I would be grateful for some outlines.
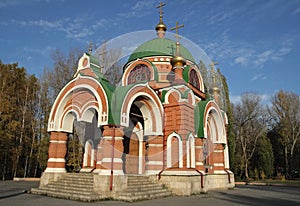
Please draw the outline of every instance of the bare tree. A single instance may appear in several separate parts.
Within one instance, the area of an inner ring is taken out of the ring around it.
[[[119,84],[122,77],[123,72],[122,61],[122,49],[120,48],[106,48],[108,47],[107,42],[105,42],[98,48],[97,48],[94,54],[99,60],[102,71],[101,71],[110,83],[114,85],[118,85]]]
[[[233,114],[234,118],[233,123],[233,127],[236,134],[237,153],[239,153],[240,157],[240,166],[244,173],[246,179],[250,178],[249,177],[249,163],[254,153],[259,139],[265,134],[267,129],[266,125],[265,116],[265,110],[261,103],[261,97],[254,93],[244,93],[241,98],[241,102],[233,106]]]
[[[298,95],[292,92],[281,91],[280,91],[272,97],[271,102],[271,107],[269,108],[269,112],[272,118],[274,131],[281,137],[281,142],[284,149],[285,171],[287,176],[291,175],[291,171],[292,167],[291,161],[293,160],[295,148],[297,143],[300,139],[300,99]]]

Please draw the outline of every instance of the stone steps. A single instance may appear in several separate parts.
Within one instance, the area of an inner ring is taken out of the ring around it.
[[[54,182],[42,187],[36,188],[31,188],[31,193],[36,194],[44,195],[52,197],[83,201],[89,202],[101,200],[106,198],[94,192],[94,178],[93,174],[71,173],[67,173],[63,178],[58,181]],[[173,195],[164,185],[156,182],[151,181],[148,176],[127,176],[127,188],[125,191],[117,192],[111,192],[112,199],[130,202],[141,200],[160,198],[165,197]]]
[[[33,188],[31,190],[31,193],[41,195],[45,195],[51,197],[66,199],[72,200],[76,200],[86,202],[90,202],[97,201],[103,199],[97,194],[93,194],[89,193],[88,197],[86,194],[79,194],[71,192],[67,192],[55,191],[50,191],[49,189]]]
[[[93,182],[94,178],[93,174],[71,173],[67,173],[65,177],[64,177],[58,181],[51,183],[46,186],[38,188],[33,188],[31,189],[31,193],[36,194],[59,198],[75,200],[90,202],[100,200],[101,198],[98,194],[94,193],[93,188]]]
[[[164,185],[150,181],[149,177],[145,176],[128,176],[127,185],[127,190],[123,192],[118,193],[116,199],[124,201],[131,202],[141,200],[152,199],[161,198],[165,197],[172,196],[172,194]]]

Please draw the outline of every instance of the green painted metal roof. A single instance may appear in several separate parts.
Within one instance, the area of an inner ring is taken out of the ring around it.
[[[137,48],[131,55],[128,60],[128,62],[135,60],[139,58],[155,56],[174,56],[176,48],[176,42],[172,40],[165,38],[157,38],[152,40],[151,40],[144,43]],[[181,44],[180,49],[180,54],[186,59],[191,61],[195,63],[195,60],[191,53],[183,46]]]
[[[112,109],[110,111],[112,119],[111,120],[109,123],[118,125],[122,122],[120,122],[120,118],[122,115],[121,113],[122,105],[124,101],[125,97],[130,89],[139,83],[135,83],[137,84],[129,84],[131,85],[117,87],[114,92],[111,100],[111,104],[110,105]]]
[[[208,100],[201,101],[198,103],[194,109],[194,120],[195,132],[199,138],[205,138],[204,129],[204,118],[205,110],[206,106],[211,99],[206,99]]]

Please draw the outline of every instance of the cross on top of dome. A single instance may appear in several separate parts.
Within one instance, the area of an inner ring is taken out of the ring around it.
[[[159,7],[159,14],[160,14],[159,16],[160,20],[156,27],[155,28],[156,32],[157,31],[158,38],[164,38],[165,34],[165,33],[167,29],[166,25],[164,24],[162,18],[163,18],[163,14],[162,7],[166,5],[165,3],[161,2],[160,3],[157,7],[158,9]]]

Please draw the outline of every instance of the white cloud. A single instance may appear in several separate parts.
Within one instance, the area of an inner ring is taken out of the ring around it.
[[[155,8],[157,1],[153,0],[144,1],[142,0],[143,1],[138,1],[134,6],[130,7],[124,12],[118,13],[117,16],[122,18],[123,21],[123,18],[136,18],[137,16],[142,17],[140,16],[145,16],[149,14],[154,10],[151,9]]]
[[[49,56],[49,53],[54,50],[54,48],[49,46],[48,46],[44,48],[33,48],[25,47],[23,48],[24,52],[29,53],[27,54],[32,54],[29,56],[40,55]]]
[[[292,13],[294,15],[296,15],[300,13],[300,7],[296,8]]]
[[[272,95],[268,94],[257,94],[260,96],[262,104],[266,105],[269,104],[270,104],[270,100]],[[241,102],[241,95],[235,95],[231,96],[230,94],[230,102],[234,104],[237,104]]]
[[[58,31],[64,33],[67,38],[70,38],[80,40],[92,35],[100,28],[104,28],[108,24],[109,24],[108,20],[104,19],[97,20],[94,24],[92,21],[91,25],[87,25],[86,22],[85,18],[80,17],[82,18],[77,18],[73,19],[69,18],[64,18],[57,20],[51,21],[42,19],[38,20],[24,21],[11,20],[11,22],[19,25],[25,27],[37,27],[41,28],[40,32]]]
[[[266,76],[260,73],[261,74],[257,74],[253,76],[250,80],[252,81],[261,80],[265,80],[268,78]]]
[[[0,8],[2,8],[15,5],[21,4],[23,1],[21,0],[1,0],[0,3]]]
[[[145,0],[141,1],[136,2],[136,3],[132,8],[133,10],[138,11],[143,10],[149,8],[153,8],[153,4],[157,1],[153,0],[143,1]]]
[[[231,103],[236,104],[240,102],[241,100],[241,95],[237,95],[231,96],[230,94],[230,101]]]
[[[248,57],[244,56],[240,56],[236,58],[235,57],[234,62],[235,64],[239,64],[244,66],[248,65],[249,62]]]
[[[294,41],[292,37],[284,37],[278,45],[271,46],[265,50],[260,49],[266,46],[262,43],[250,44],[246,42],[237,41],[233,41],[228,34],[229,32],[229,28],[220,34],[217,39],[210,40],[210,43],[201,45],[201,43],[198,44],[212,57],[217,60],[231,62],[232,65],[239,65],[243,67],[263,68],[267,62],[276,61],[280,61],[287,55],[292,51],[293,41]]]

